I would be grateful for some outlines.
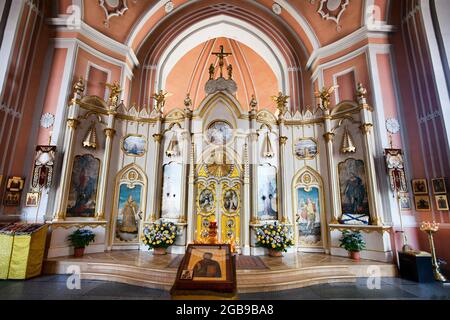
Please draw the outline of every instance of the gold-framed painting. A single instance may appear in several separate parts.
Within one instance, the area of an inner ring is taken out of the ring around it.
[[[122,139],[121,144],[121,148],[124,153],[128,156],[137,157],[142,157],[146,154],[147,150],[147,139],[145,136],[137,134],[129,134]]]
[[[407,194],[400,194],[399,199],[400,210],[403,211],[411,211],[412,208],[411,203],[411,199],[409,195]]]
[[[413,179],[412,181],[412,185],[413,193],[416,195],[428,194],[428,183],[426,179]]]
[[[74,159],[71,179],[66,217],[75,218],[91,218],[95,217],[96,204],[97,200],[97,194],[99,182],[99,176],[101,163],[99,159],[90,154],[86,154],[82,155],[77,155]]]
[[[434,178],[436,179],[432,179],[432,186],[433,194],[446,194],[447,192],[446,183],[446,179],[444,178]]]
[[[439,211],[449,211],[449,207],[447,195],[436,195],[435,198],[435,200],[438,212]]]
[[[308,138],[299,138],[294,145],[294,153],[298,160],[312,160],[316,158],[316,157],[319,153],[318,143],[316,139],[311,137],[306,137]]]
[[[40,199],[40,193],[36,192],[30,192],[26,194],[26,204],[25,202],[26,207],[38,207]]]
[[[236,268],[235,261],[231,253],[231,246],[228,244],[219,244],[215,245],[203,244],[189,244],[184,258],[179,267],[173,290],[204,290],[209,291],[232,292],[236,290]]]
[[[418,195],[420,196],[415,196],[414,199],[416,211],[421,212],[430,212],[431,210],[431,204],[430,197],[427,195]]]

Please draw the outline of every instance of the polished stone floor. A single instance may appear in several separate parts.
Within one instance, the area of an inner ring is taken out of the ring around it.
[[[121,299],[128,300],[165,300],[170,299],[169,293],[165,291],[145,288],[110,282],[83,280],[79,290],[68,290],[67,285],[68,276],[55,275],[41,277],[25,281],[0,281],[0,300],[20,299],[25,300],[113,300]],[[388,299],[393,300],[428,299],[445,299],[450,300],[450,286],[445,286],[438,283],[421,284],[397,278],[381,278],[380,289],[368,289],[366,278],[361,278],[354,283],[323,284],[289,291],[245,294],[241,294],[239,298],[245,300],[290,300],[345,299]]]

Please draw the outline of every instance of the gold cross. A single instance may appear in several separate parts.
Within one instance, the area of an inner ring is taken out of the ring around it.
[[[223,76],[224,58],[232,55],[232,53],[227,53],[224,51],[224,47],[222,44],[220,47],[220,52],[213,52],[212,55],[214,55],[218,57],[219,58],[220,76],[220,77],[224,77]]]

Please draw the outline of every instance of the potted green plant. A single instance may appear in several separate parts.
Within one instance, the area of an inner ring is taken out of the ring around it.
[[[77,257],[81,257],[84,255],[85,247],[89,245],[91,243],[95,241],[95,234],[90,230],[82,229],[78,229],[69,235],[68,239],[71,243],[71,244],[74,248],[74,256]]]
[[[360,231],[351,231],[345,230],[342,232],[342,236],[340,239],[340,246],[348,251],[351,258],[355,260],[360,260],[360,251],[364,250],[366,248],[366,244]]]
[[[294,245],[293,239],[289,236],[289,231],[286,225],[276,222],[273,224],[266,224],[256,229],[256,245],[262,247],[269,249],[269,255],[273,257],[281,257],[283,252],[287,252],[287,248]]]
[[[173,223],[160,221],[155,223],[151,224],[144,228],[142,239],[143,243],[148,246],[149,250],[153,249],[153,255],[164,255],[168,252],[166,250],[175,243],[177,235],[177,226]]]

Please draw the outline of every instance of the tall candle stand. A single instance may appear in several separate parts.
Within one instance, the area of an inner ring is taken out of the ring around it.
[[[439,224],[435,222],[422,222],[420,228],[420,230],[428,234],[428,238],[429,240],[432,257],[432,264],[434,276],[436,280],[442,282],[446,282],[447,280],[444,275],[440,272],[439,263],[438,265],[435,249],[433,235],[435,233],[439,230]]]

